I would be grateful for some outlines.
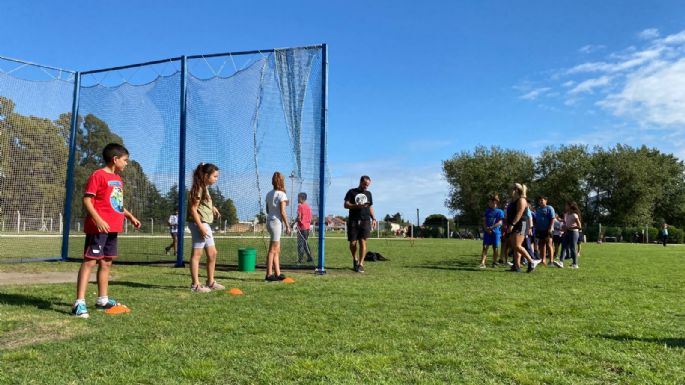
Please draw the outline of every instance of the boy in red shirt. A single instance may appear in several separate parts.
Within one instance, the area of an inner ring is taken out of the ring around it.
[[[83,200],[83,204],[88,213],[84,226],[86,237],[84,251],[84,260],[80,268],[77,283],[77,298],[72,308],[72,315],[82,318],[89,318],[85,300],[86,289],[92,268],[97,264],[98,268],[97,278],[98,290],[98,296],[95,309],[106,310],[116,306],[126,307],[108,296],[108,279],[112,260],[117,257],[117,234],[123,230],[124,217],[128,219],[138,229],[141,224],[130,212],[123,207],[123,181],[117,173],[124,170],[128,162],[129,152],[124,146],[114,143],[109,143],[103,150],[102,156],[106,166],[92,173],[86,184]]]
[[[297,222],[297,227],[299,231],[298,240],[298,263],[302,263],[304,258],[305,253],[307,256],[307,262],[312,262],[313,260],[308,243],[308,238],[310,230],[312,216],[310,206],[306,203],[307,195],[305,192],[298,193]]]

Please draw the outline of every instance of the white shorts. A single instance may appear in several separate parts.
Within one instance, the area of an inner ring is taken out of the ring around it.
[[[281,220],[277,218],[273,217],[267,220],[267,229],[270,235],[270,242],[276,242],[280,241],[281,236],[283,227]]]
[[[191,222],[188,226],[191,232],[192,236],[192,249],[201,249],[207,247],[211,247],[215,245],[212,232],[210,224],[205,223],[201,223],[208,235],[206,238],[203,238],[195,222]]]

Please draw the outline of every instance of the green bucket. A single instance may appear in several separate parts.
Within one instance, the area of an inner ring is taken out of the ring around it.
[[[256,248],[239,248],[238,251],[238,270],[244,272],[254,272],[256,267]]]

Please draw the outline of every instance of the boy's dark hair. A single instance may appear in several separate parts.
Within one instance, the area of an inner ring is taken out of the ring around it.
[[[129,151],[122,145],[117,143],[108,143],[104,148],[102,153],[103,161],[108,164],[112,162],[114,157],[120,157],[124,155],[129,155]]]
[[[307,199],[307,194],[305,192],[301,192],[298,194],[298,198],[300,198],[304,201],[308,200]]]
[[[366,179],[366,181],[370,181],[372,179],[369,176],[365,175],[364,175],[360,177],[360,184],[364,182]]]
[[[541,199],[548,200],[548,197],[546,195],[540,194],[542,195],[538,195],[537,200],[538,201],[543,200]]]
[[[489,201],[493,201],[500,202],[498,194],[494,193],[492,194],[490,194],[488,199]]]

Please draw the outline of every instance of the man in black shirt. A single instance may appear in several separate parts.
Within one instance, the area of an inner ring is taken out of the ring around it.
[[[369,236],[371,231],[376,225],[376,221],[373,206],[372,195],[368,188],[371,183],[370,177],[365,175],[360,178],[359,187],[348,190],[344,200],[344,208],[349,209],[349,214],[347,224],[347,235],[353,260],[353,268],[356,272],[363,273],[364,271],[363,265],[366,252],[366,241]],[[354,256],[359,249],[358,257]],[[356,246],[359,241],[359,248]]]

